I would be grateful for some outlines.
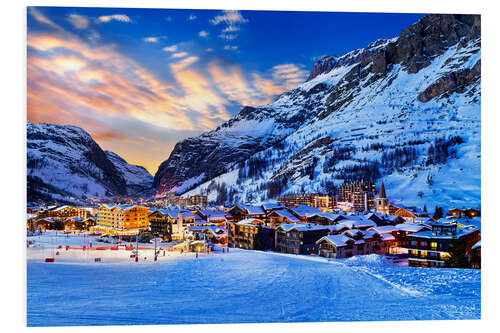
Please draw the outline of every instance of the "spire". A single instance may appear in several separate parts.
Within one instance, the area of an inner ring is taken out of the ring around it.
[[[379,198],[386,198],[386,196],[385,187],[383,182],[382,180],[380,187],[379,194]]]

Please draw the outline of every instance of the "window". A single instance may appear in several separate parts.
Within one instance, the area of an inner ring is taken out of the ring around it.
[[[431,247],[432,249],[436,249],[437,247],[437,242],[431,242]]]

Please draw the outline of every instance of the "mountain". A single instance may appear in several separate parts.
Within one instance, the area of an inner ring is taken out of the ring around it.
[[[144,167],[136,165],[128,164],[127,161],[115,153],[110,151],[104,151],[107,157],[114,165],[121,174],[126,181],[127,189],[127,194],[131,196],[137,195],[143,191],[151,188],[153,181],[153,177]]]
[[[187,195],[201,193],[210,195],[208,200],[262,202],[284,193],[301,191],[328,192],[346,179],[361,178],[383,179],[392,202],[420,206],[480,206],[480,112],[481,54],[480,15],[427,15],[392,39],[375,41],[364,48],[352,51],[342,56],[326,56],[315,63],[307,81],[296,88],[283,94],[273,103],[257,107],[246,106],[234,117],[213,130],[177,143],[168,159],[161,164],[154,178],[155,195],[161,197],[170,191]]]
[[[27,122],[27,174],[28,202],[33,202],[37,200],[73,203],[79,203],[91,198],[108,198],[118,195],[126,195],[137,187],[149,187],[153,178],[146,170],[141,167],[130,165],[117,155],[111,152],[104,152],[88,133],[79,127],[40,123]]]

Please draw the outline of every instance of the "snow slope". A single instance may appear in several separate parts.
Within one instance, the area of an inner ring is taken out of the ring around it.
[[[39,261],[27,261],[27,298],[27,326],[188,324],[287,322],[465,319],[480,319],[480,270],[450,269],[430,269],[392,266],[384,264],[375,265],[376,260],[368,258],[368,263],[337,260],[327,260],[323,258],[231,249],[230,253],[203,255],[196,259],[191,256],[179,256],[162,262],[118,263],[60,263],[46,264]]]

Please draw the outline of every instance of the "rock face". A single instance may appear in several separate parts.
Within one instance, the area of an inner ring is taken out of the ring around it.
[[[61,202],[82,202],[91,198],[100,198],[111,197],[115,195],[127,195],[127,185],[139,183],[144,185],[148,183],[147,175],[139,172],[136,166],[130,166],[115,154],[104,152],[88,133],[79,127],[27,122],[27,170],[28,202],[33,202],[38,199],[46,201],[55,200]],[[132,171],[135,177],[131,183],[128,179]],[[140,176],[147,178],[139,181]],[[152,177],[149,173],[149,183]]]
[[[307,81],[296,88],[283,94],[273,103],[260,107],[245,107],[237,115],[214,130],[178,143],[168,159],[158,168],[153,185],[159,197],[170,191],[189,194],[204,193],[214,200],[218,197],[221,187],[236,195],[238,200],[256,202],[268,200],[280,193],[305,191],[324,192],[331,188],[330,183],[341,183],[343,179],[369,174],[377,179],[383,177],[387,188],[404,185],[404,200],[408,203],[435,205],[459,201],[464,205],[480,203],[480,44],[480,17],[473,15],[428,15],[402,31],[399,37],[387,40],[378,40],[361,49],[352,51],[342,56],[326,56],[315,63]],[[438,145],[446,145],[446,157],[454,159],[452,164],[434,156]],[[447,141],[453,135],[463,138]],[[440,161],[445,164],[437,166],[435,161]]]

